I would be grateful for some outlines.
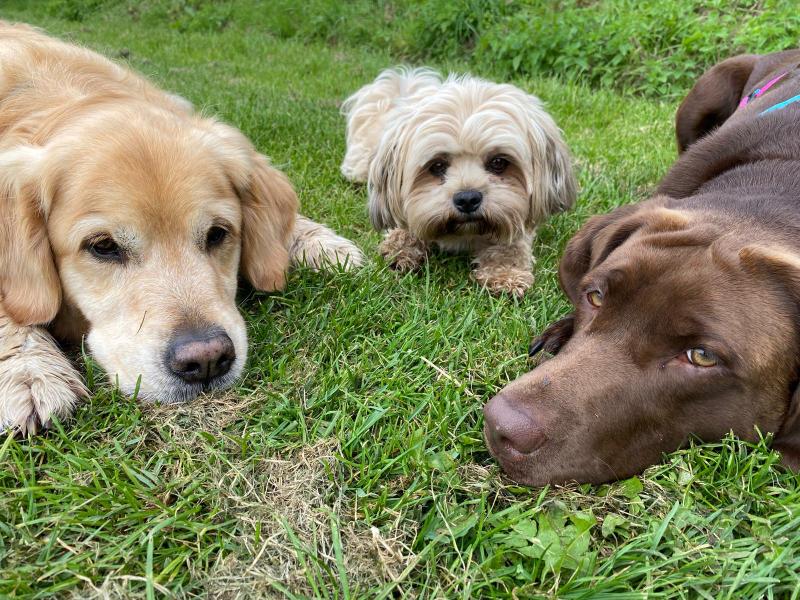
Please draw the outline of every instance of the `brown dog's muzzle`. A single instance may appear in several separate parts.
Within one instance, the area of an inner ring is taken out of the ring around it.
[[[500,393],[492,398],[484,407],[485,424],[484,429],[486,438],[493,450],[505,460],[509,460],[521,455],[528,455],[532,453],[544,444],[547,438],[541,426],[532,413],[525,407],[513,402],[507,395]]]

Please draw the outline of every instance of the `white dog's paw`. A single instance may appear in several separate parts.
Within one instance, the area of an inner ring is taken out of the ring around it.
[[[308,267],[316,271],[328,268],[332,266],[342,268],[348,271],[361,267],[365,261],[365,257],[359,248],[351,241],[337,234],[329,228],[302,216],[298,215],[290,249],[290,257],[293,265]]]
[[[77,371],[56,346],[49,334],[39,328],[21,328],[17,332],[2,339],[3,348],[0,354],[0,432],[13,430],[24,435],[31,435],[49,427],[53,416],[57,416],[61,421],[69,417],[79,399],[87,395],[87,391]]]
[[[413,271],[421,267],[427,259],[428,252],[427,245],[408,231],[401,229],[391,229],[386,235],[379,247],[379,252],[392,268],[401,272]]]
[[[354,183],[366,183],[368,178],[369,164],[369,154],[365,151],[360,151],[360,149],[348,149],[347,154],[340,168],[342,175],[348,180]]]
[[[534,276],[530,270],[494,265],[490,266],[480,266],[472,271],[472,275],[476,282],[492,294],[509,294],[515,297],[522,297],[534,283]]]

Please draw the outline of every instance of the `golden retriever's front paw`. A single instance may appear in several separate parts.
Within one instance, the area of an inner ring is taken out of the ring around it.
[[[472,271],[472,275],[476,282],[492,294],[509,294],[515,297],[522,297],[534,283],[534,277],[531,271],[517,268],[494,265],[479,267]]]
[[[293,265],[308,267],[315,271],[337,267],[350,272],[364,265],[366,259],[360,249],[351,241],[337,234],[329,228],[298,214],[290,250],[290,257]]]
[[[427,245],[412,234],[402,229],[394,229],[389,231],[379,247],[379,251],[381,255],[393,269],[402,272],[412,271],[421,267],[427,259]]]
[[[0,432],[11,430],[26,435],[31,435],[49,427],[53,416],[63,420],[71,415],[78,400],[87,395],[87,391],[77,371],[55,345],[51,337],[43,331],[36,330],[27,334],[20,346],[4,348],[0,357]]]

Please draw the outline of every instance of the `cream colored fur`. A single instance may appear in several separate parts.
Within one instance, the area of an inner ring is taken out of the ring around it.
[[[16,326],[7,316],[0,315],[0,432],[13,429],[25,434],[34,434],[41,429],[49,426],[54,415],[62,420],[69,417],[78,399],[86,394],[86,390],[76,369],[59,350],[52,337],[41,327]]]
[[[240,376],[247,356],[247,328],[234,302],[239,272],[258,290],[282,289],[288,265],[306,263],[316,269],[339,262],[347,269],[362,264],[362,255],[356,247],[327,228],[297,215],[298,201],[290,181],[235,128],[196,113],[186,100],[158,89],[143,78],[86,49],[55,40],[30,27],[0,23],[0,269],[0,428],[32,433],[48,425],[53,415],[66,419],[85,390],[76,371],[53,341],[85,343],[91,353],[122,391],[148,401],[181,402],[208,390],[228,387]],[[165,356],[170,341],[185,330],[204,327],[220,329],[230,337],[236,354],[228,373],[203,382],[187,383],[168,369]],[[105,243],[120,250],[111,260],[96,253]],[[213,230],[224,230],[220,240],[211,243]]]
[[[370,219],[377,230],[389,230],[380,250],[394,267],[403,270],[418,268],[429,254],[421,249],[432,245],[448,252],[469,252],[475,259],[474,279],[490,291],[521,295],[533,284],[531,246],[536,227],[550,214],[571,208],[577,191],[571,161],[559,129],[536,97],[508,84],[497,84],[466,75],[452,75],[444,80],[433,70],[400,68],[383,71],[373,83],[366,85],[345,101],[343,111],[347,120],[347,151],[340,171],[350,180],[368,182]],[[479,211],[467,216],[457,210],[453,201],[455,194],[466,191],[480,191],[483,199]],[[499,173],[488,168],[494,158],[505,160],[508,165]],[[431,167],[438,162],[446,163],[446,172],[440,176]]]

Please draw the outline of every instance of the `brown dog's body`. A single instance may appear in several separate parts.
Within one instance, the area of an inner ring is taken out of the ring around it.
[[[339,258],[360,262],[358,249],[332,232],[296,215],[298,203],[290,182],[234,128],[195,113],[187,101],[162,91],[134,73],[86,49],[55,40],[30,27],[0,22],[0,343],[0,430],[34,431],[48,424],[52,415],[67,416],[84,388],[78,375],[47,332],[74,342],[84,337],[93,356],[125,393],[166,402],[189,400],[204,390],[229,387],[242,371],[247,349],[246,326],[234,303],[239,270],[259,290],[281,289],[292,254],[314,266]]]
[[[800,93],[800,50],[765,56],[740,56],[721,63],[703,76],[681,106],[677,118],[678,145],[683,154],[660,185],[655,198],[590,219],[568,245],[560,266],[561,284],[576,312],[547,329],[531,350],[543,349],[558,355],[505,387],[485,408],[488,447],[512,478],[531,485],[569,481],[598,482],[629,476],[658,461],[663,454],[683,446],[693,436],[706,441],[718,440],[730,431],[748,441],[770,431],[786,465],[800,466],[800,424],[797,387],[800,337],[800,102],[762,115],[765,110]],[[740,108],[742,98],[783,73],[781,80]]]

